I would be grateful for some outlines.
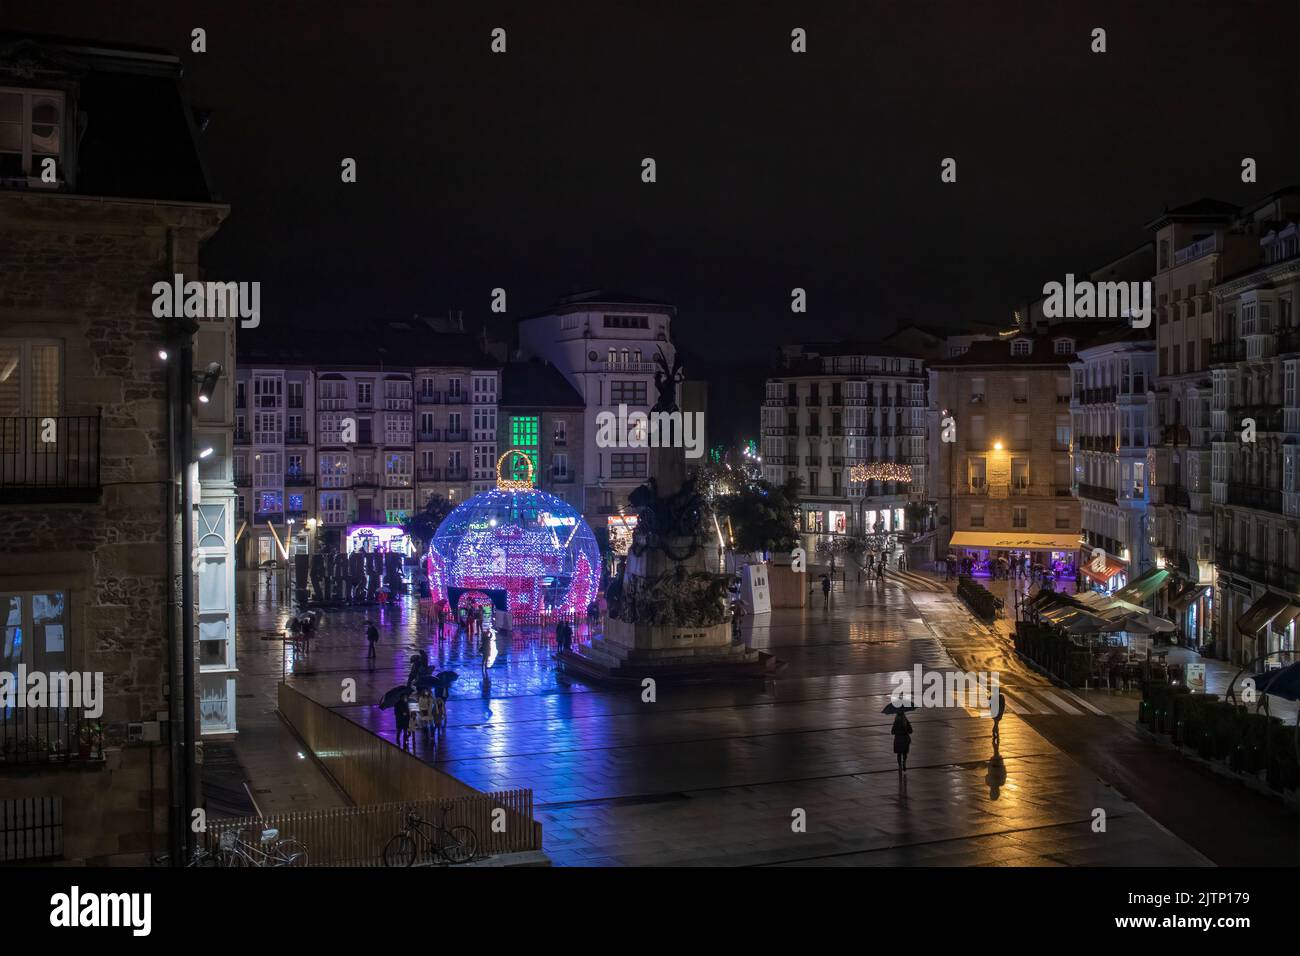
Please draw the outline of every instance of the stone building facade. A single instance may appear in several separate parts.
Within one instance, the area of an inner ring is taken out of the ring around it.
[[[20,104],[22,155],[0,153],[0,362],[7,371],[0,386],[0,555],[0,606],[5,612],[0,669],[103,673],[102,716],[75,706],[0,709],[0,817],[7,829],[0,856],[115,864],[143,863],[167,848],[170,760],[168,624],[179,628],[178,602],[169,596],[167,503],[170,486],[166,365],[157,354],[167,343],[166,321],[153,317],[151,285],[176,273],[197,277],[200,247],[218,228],[228,209],[212,201],[179,85],[179,62],[163,54],[92,49],[65,42],[20,40],[0,48],[0,105]],[[212,441],[221,422],[195,423],[195,441]],[[156,138],[151,144],[130,141],[130,132],[146,125]],[[55,159],[56,182],[40,180],[43,157]],[[190,569],[190,558],[173,551],[177,569]]]

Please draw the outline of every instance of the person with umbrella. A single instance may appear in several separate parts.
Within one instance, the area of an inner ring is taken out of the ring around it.
[[[366,620],[366,639],[368,643],[368,651],[367,658],[373,660],[376,656],[376,646],[379,639],[379,634],[377,629],[372,621]]]
[[[893,748],[897,761],[900,775],[905,772],[907,755],[910,749],[910,738],[913,731],[911,725],[906,716],[906,712],[915,708],[905,702],[899,706],[892,701],[884,707],[884,713],[894,713],[894,719],[891,731],[893,738]]]
[[[824,600],[824,609],[829,609],[829,598],[832,586],[828,574],[821,574],[821,584]]]

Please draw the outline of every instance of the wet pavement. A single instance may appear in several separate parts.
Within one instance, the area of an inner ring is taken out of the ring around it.
[[[602,690],[556,672],[553,634],[529,627],[499,638],[486,682],[481,679],[481,660],[462,633],[440,641],[410,603],[373,612],[382,636],[375,662],[366,661],[363,610],[329,611],[309,654],[283,659],[281,640],[262,640],[279,632],[286,613],[251,577],[241,584],[240,637],[241,696],[252,694],[252,715],[274,712],[274,686],[283,667],[296,687],[390,740],[394,737],[393,714],[373,706],[385,690],[405,680],[412,652],[427,652],[436,669],[456,670],[445,737],[431,744],[416,736],[419,757],[481,790],[531,786],[548,853],[556,864],[694,865],[698,864],[1197,865],[1207,860],[1047,740],[1033,725],[1041,710],[1061,719],[1113,726],[1117,723],[1020,667],[1006,666],[1003,678],[1009,706],[1000,731],[1001,766],[990,764],[992,721],[980,710],[951,706],[919,709],[910,716],[915,730],[906,776],[897,771],[887,715],[892,671],[954,668],[953,647],[963,667],[1014,665],[988,630],[974,621],[951,593],[917,575],[891,575],[886,583],[837,589],[826,611],[819,596],[807,610],[782,610],[746,620],[745,640],[789,662],[775,680],[731,685],[659,685],[653,703],[633,691]],[[243,723],[240,746],[275,753],[255,737],[288,731]],[[340,703],[342,680],[356,678],[359,704]]]

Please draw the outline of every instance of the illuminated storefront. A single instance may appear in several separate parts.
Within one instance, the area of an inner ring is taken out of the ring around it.
[[[400,526],[364,524],[347,526],[347,554],[355,551],[389,553],[398,553],[409,557],[414,553],[409,536]]]

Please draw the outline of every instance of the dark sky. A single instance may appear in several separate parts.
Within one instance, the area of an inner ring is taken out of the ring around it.
[[[263,281],[263,321],[313,334],[350,319],[463,309],[470,320],[487,317],[491,288],[506,287],[512,315],[536,311],[566,292],[599,286],[666,298],[680,307],[674,335],[687,350],[719,359],[764,357],[782,340],[891,332],[896,323],[1002,319],[1045,280],[1100,263],[1148,238],[1141,225],[1164,207],[1208,195],[1245,203],[1297,178],[1297,6],[1296,2],[1145,2],[651,3],[156,3],[4,0],[0,27],[162,46],[182,54],[193,101],[214,112],[205,139],[214,181],[234,210],[204,259],[211,277]],[[809,315],[791,316],[788,296],[795,285],[808,289]],[[489,32],[498,25],[509,31],[506,55],[489,53]],[[1241,157],[1259,160],[1259,185],[1240,183]],[[1088,52],[1094,26],[1107,28],[1109,53]],[[340,183],[340,160],[358,159],[359,183]],[[207,29],[208,53],[189,53],[190,29]],[[958,159],[958,184],[940,183],[939,162]],[[790,53],[790,30],[808,30],[809,53]],[[640,160],[657,159],[659,182],[640,182]]]

